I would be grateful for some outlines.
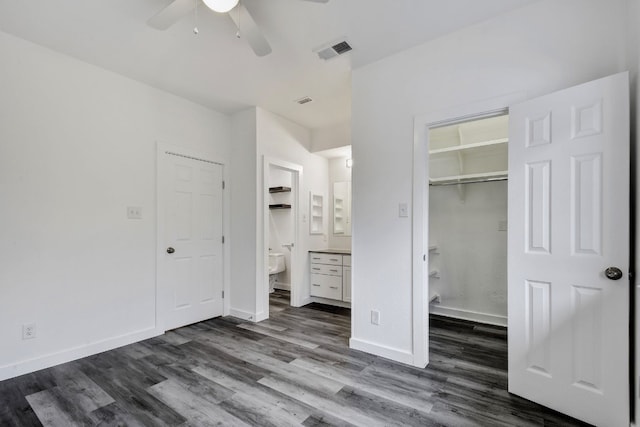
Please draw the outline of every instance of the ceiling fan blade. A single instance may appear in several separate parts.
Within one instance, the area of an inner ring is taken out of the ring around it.
[[[159,30],[165,30],[167,29],[194,9],[196,5],[195,0],[175,0],[148,20],[147,24],[152,27]]]
[[[246,40],[256,55],[261,57],[270,54],[272,51],[271,47],[251,15],[243,4],[239,3],[236,7],[228,13],[240,31],[241,37]]]

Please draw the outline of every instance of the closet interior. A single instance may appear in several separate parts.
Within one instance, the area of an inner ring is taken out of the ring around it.
[[[429,129],[429,281],[430,313],[480,322],[507,326],[507,188],[508,166],[508,114],[498,116],[435,127]]]

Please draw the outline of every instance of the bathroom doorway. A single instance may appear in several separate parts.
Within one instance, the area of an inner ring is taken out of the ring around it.
[[[300,261],[299,227],[300,201],[299,191],[301,184],[302,167],[298,165],[264,157],[264,203],[263,207],[264,215],[264,261],[263,290],[261,299],[264,309],[264,319],[268,318],[270,300],[269,296],[276,292],[281,296],[289,296],[288,305],[296,305],[296,301],[300,298],[300,279],[299,274],[301,270],[298,265]]]

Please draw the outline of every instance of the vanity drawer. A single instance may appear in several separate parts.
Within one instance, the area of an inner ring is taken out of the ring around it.
[[[310,257],[311,263],[327,264],[332,265],[337,265],[342,266],[342,261],[343,255],[332,254],[318,253],[311,252]]]
[[[342,299],[342,276],[334,276],[312,273],[310,282],[311,286],[310,293],[311,296],[340,300]]]
[[[342,267],[338,266],[322,264],[318,264],[312,263],[310,266],[310,272],[319,274],[332,275],[342,276]]]

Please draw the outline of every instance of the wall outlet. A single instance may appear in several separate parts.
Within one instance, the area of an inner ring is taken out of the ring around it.
[[[129,206],[131,207],[127,207],[127,218],[130,219],[142,219],[142,209],[141,207]]]
[[[36,325],[35,323],[32,323],[28,324],[23,324],[22,329],[22,339],[24,340],[36,338]]]
[[[379,325],[380,323],[380,312],[377,310],[372,310],[371,313],[371,323],[374,325]]]

